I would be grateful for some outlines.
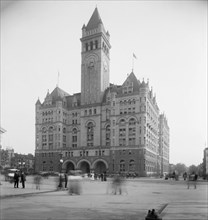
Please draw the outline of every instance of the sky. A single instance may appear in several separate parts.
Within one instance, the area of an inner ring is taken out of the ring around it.
[[[153,88],[160,111],[166,115],[170,131],[170,163],[183,163],[189,166],[193,164],[197,165],[203,162],[203,152],[207,142],[207,1],[102,1],[55,1],[1,1],[1,122],[0,126],[7,130],[2,136],[1,143],[3,148],[12,147],[18,153],[35,153],[35,104],[39,97],[42,103],[49,89],[51,93],[58,83],[59,87],[70,94],[81,92],[81,27],[87,24],[96,6],[98,10],[106,30],[110,32],[110,42],[112,47],[110,51],[110,82],[116,84],[122,84],[132,69],[132,53],[138,58],[134,60],[134,73],[139,80],[149,80],[149,85]],[[58,80],[58,72],[61,73]]]

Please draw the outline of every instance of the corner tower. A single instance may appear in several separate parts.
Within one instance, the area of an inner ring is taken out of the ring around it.
[[[109,66],[110,62],[109,53],[111,47],[109,41],[110,36],[108,32],[106,32],[97,8],[95,9],[87,25],[88,26],[83,25],[82,30],[82,36],[81,40],[82,48],[81,57],[82,55],[81,68],[81,104],[83,105],[87,104],[100,103],[102,100],[104,91],[109,85]]]

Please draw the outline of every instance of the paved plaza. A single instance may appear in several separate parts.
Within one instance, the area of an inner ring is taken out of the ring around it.
[[[208,193],[207,182],[198,181],[197,190],[192,186],[188,190],[186,183],[182,180],[177,181],[151,178],[144,178],[130,179],[126,181],[125,188],[122,195],[114,195],[110,193],[109,181],[105,182],[85,180],[81,182],[82,191],[81,195],[69,195],[67,191],[56,191],[56,182],[53,177],[44,180],[40,190],[36,190],[31,178],[27,177],[26,189],[14,189],[12,184],[2,181],[1,190],[1,219],[4,220],[37,220],[63,220],[67,219],[76,220],[122,220],[144,220],[148,210],[153,208],[160,212],[163,220],[204,220],[208,218],[207,197]]]

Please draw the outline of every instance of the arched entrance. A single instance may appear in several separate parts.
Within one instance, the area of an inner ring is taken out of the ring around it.
[[[100,174],[106,172],[107,170],[106,164],[102,161],[99,161],[95,163],[94,167],[94,171],[95,173]]]
[[[90,173],[90,166],[88,162],[84,161],[83,161],[79,164],[79,168],[82,172],[83,173]]]
[[[67,162],[66,166],[66,170],[67,174],[70,170],[75,170],[75,167],[73,163],[69,161],[70,162]]]

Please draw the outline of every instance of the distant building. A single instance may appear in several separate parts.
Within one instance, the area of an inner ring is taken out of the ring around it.
[[[164,114],[160,114],[159,119],[159,158],[158,160],[160,164],[159,165],[160,174],[162,175],[169,172],[169,134],[169,129],[168,122]]]
[[[203,165],[203,176],[207,178],[208,178],[208,148],[205,148],[204,150]]]
[[[35,161],[35,171],[58,171],[62,170],[66,171],[79,169],[86,173],[93,171],[97,173],[105,172],[112,173],[135,173],[140,176],[152,175],[161,171],[158,171],[159,163],[165,173],[169,160],[169,132],[167,132],[167,120],[161,121],[160,130],[165,131],[162,142],[161,154],[159,154],[159,123],[160,115],[159,110],[153,90],[149,86],[149,82],[142,81],[138,80],[133,72],[130,73],[122,85],[109,84],[110,64],[110,37],[109,32],[105,30],[103,23],[96,7],[87,25],[82,27],[81,50],[82,61],[81,68],[81,93],[70,95],[57,86],[51,93],[48,92],[43,103],[38,99],[36,103],[36,115],[35,134],[36,138]],[[60,159],[63,159],[63,163],[60,163]],[[162,157],[163,162],[159,161]]]

